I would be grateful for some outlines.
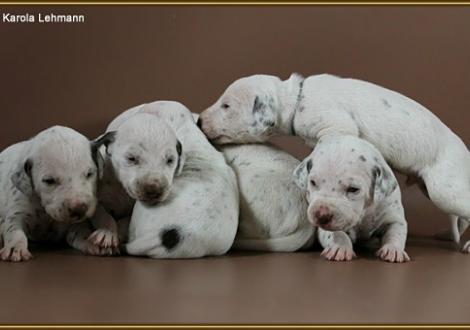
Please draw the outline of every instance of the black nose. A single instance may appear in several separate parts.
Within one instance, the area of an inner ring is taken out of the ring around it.
[[[319,211],[317,211],[315,215],[316,218],[319,225],[325,225],[329,224],[332,220],[333,218],[333,214],[331,213],[327,213]]]
[[[73,206],[69,207],[68,206],[68,210],[70,217],[78,219],[82,218],[86,213],[88,209],[88,205],[85,203],[78,203]]]
[[[145,198],[146,199],[151,200],[160,198],[162,194],[163,190],[160,185],[156,184],[147,184],[143,186],[143,191]]]
[[[199,117],[196,124],[197,124],[197,125],[202,131],[202,119],[200,115]]]

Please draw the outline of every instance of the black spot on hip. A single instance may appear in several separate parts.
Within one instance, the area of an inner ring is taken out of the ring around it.
[[[175,248],[179,243],[181,240],[181,236],[177,228],[173,228],[171,229],[165,229],[160,232],[160,237],[162,244],[167,250],[171,250]]]

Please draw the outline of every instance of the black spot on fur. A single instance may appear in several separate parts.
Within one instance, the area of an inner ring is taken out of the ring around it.
[[[391,106],[389,102],[385,99],[382,99],[382,103],[383,103],[385,107],[390,108]]]
[[[366,158],[362,155],[360,155],[359,158],[361,161],[366,162]]]
[[[313,164],[312,165],[312,161],[313,160],[309,159],[306,165],[307,172],[310,172],[311,169]]]
[[[256,113],[260,111],[265,108],[265,104],[262,102],[258,96],[256,96],[253,107],[253,113]]]
[[[355,152],[355,149],[353,148],[352,147],[351,152]]]
[[[177,246],[180,242],[181,241],[181,237],[179,232],[177,228],[173,228],[171,229],[165,229],[160,232],[160,237],[162,244],[167,250],[171,250]]]

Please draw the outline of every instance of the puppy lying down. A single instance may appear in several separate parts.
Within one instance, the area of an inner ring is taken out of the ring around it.
[[[240,195],[240,213],[239,226],[234,245],[235,249],[287,252],[295,251],[312,245],[315,234],[315,229],[307,220],[307,204],[302,190],[297,187],[292,177],[293,170],[301,163],[289,154],[270,145],[258,144],[247,144],[245,145],[226,145],[220,148],[226,158],[227,162],[236,173]]]
[[[181,143],[185,161],[181,174],[173,180],[170,194],[165,200],[152,207],[138,201],[135,205],[129,227],[129,235],[126,250],[130,255],[144,255],[154,258],[192,258],[210,255],[220,255],[226,253],[232,245],[237,230],[239,211],[238,190],[234,173],[226,163],[222,154],[216,151],[196,125],[191,113],[188,109],[178,102],[160,101],[141,106],[135,111],[153,114],[168,124],[176,133],[177,138]]]
[[[367,246],[373,246],[378,237],[381,245],[376,254],[383,260],[390,262],[405,262],[411,260],[405,251],[407,225],[401,200],[401,193],[396,179],[393,173],[378,150],[366,141],[352,136],[324,136],[319,140],[315,149],[294,171],[297,184],[307,192],[307,199],[309,204],[307,212],[309,221],[318,228],[318,239],[324,249],[322,255],[329,260],[342,261],[351,260],[355,255],[353,248],[353,243],[362,243]]]

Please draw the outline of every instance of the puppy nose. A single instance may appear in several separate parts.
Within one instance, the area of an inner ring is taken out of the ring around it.
[[[149,184],[145,184],[143,187],[143,192],[146,199],[158,199],[162,194],[163,189],[162,188],[160,184],[155,183],[151,183]]]
[[[68,206],[68,210],[70,217],[77,219],[81,219],[85,215],[88,210],[88,204],[84,202],[79,202],[72,205]]]
[[[198,127],[202,130],[202,118],[200,115],[196,123]]]
[[[319,225],[325,225],[331,222],[333,218],[333,214],[330,211],[328,207],[324,206],[320,206],[315,213],[315,217],[317,220]]]

